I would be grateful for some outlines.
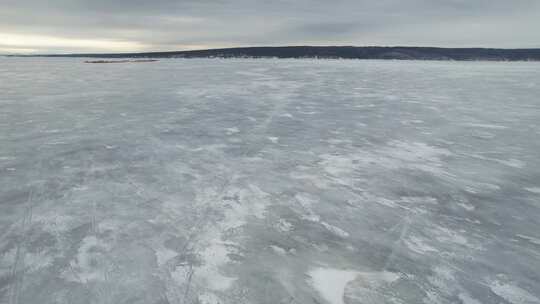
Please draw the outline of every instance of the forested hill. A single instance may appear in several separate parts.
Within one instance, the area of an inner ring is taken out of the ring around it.
[[[332,58],[355,59],[390,59],[413,60],[456,60],[465,61],[478,60],[501,61],[540,61],[540,49],[504,49],[482,48],[445,48],[423,47],[363,47],[341,46],[286,46],[282,47],[252,47],[216,49],[185,51],[134,53],[110,54],[73,54],[39,55],[49,57],[80,57],[103,58],[246,58]]]

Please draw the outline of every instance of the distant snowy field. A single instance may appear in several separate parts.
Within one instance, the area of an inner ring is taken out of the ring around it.
[[[84,64],[82,59],[34,59],[0,58],[0,303],[39,304],[59,303],[164,304],[190,303],[213,304],[265,303],[269,304],[486,303],[540,304],[540,63],[428,62],[307,60],[165,60],[155,63],[121,64]]]

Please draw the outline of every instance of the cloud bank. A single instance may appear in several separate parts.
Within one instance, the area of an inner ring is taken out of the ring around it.
[[[254,0],[157,0],[153,1],[131,0],[2,0],[0,4],[0,53],[21,52],[53,53],[88,52],[159,51],[241,46],[309,45],[359,45],[470,47],[493,47],[516,48],[540,47],[540,0],[381,0],[377,1],[355,0],[276,0],[272,1]]]

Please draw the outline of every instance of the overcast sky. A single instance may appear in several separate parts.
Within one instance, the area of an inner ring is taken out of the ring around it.
[[[154,51],[241,46],[300,45],[400,45],[456,47],[498,47],[511,48],[540,47],[540,0],[184,0],[0,0],[0,53],[37,52],[42,53]]]

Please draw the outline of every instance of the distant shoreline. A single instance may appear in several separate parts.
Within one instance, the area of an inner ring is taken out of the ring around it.
[[[112,59],[113,58],[123,59],[134,58],[154,59],[161,58],[268,58],[291,59],[297,58],[326,59],[383,59],[394,60],[439,60],[462,61],[540,61],[540,49],[507,49],[485,48],[448,48],[426,47],[382,47],[326,46],[284,46],[282,47],[251,47],[229,48],[183,51],[158,52],[124,53],[59,54],[41,55],[5,55],[11,57],[63,57]]]

